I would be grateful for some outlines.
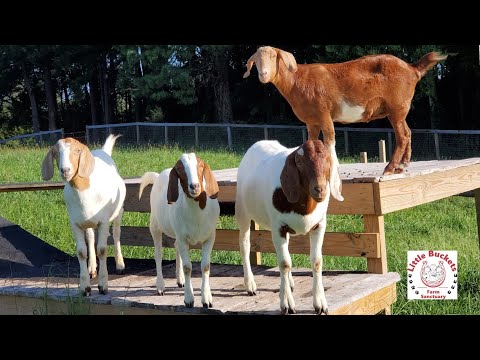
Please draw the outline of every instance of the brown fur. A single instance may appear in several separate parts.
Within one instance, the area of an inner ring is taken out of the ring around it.
[[[72,165],[72,173],[74,174],[71,180],[69,181],[70,185],[80,191],[87,189],[90,185],[89,177],[93,170],[95,162],[94,158],[87,146],[72,138],[64,138],[66,139],[61,139],[53,146],[52,146],[42,162],[42,178],[45,180],[50,180],[53,176],[54,159],[56,162],[58,168],[59,152],[59,142],[70,143],[70,156],[69,158]]]
[[[327,183],[330,177],[331,159],[330,155],[321,140],[308,140],[300,147],[303,151],[304,155],[299,155],[297,150],[293,151],[287,158],[283,169],[280,176],[281,188],[277,188],[272,195],[272,201],[274,206],[279,212],[286,213],[293,211],[301,215],[306,215],[312,213],[316,207],[317,203],[325,199]],[[315,187],[322,189],[321,194],[316,193]]]
[[[178,160],[175,166],[171,171],[169,177],[169,182],[167,192],[167,200],[169,204],[176,202],[179,196],[178,189],[178,179],[183,191],[187,197],[192,198],[199,203],[200,209],[204,209],[207,201],[207,196],[213,199],[217,198],[219,190],[218,184],[208,164],[206,163],[197,156],[197,172],[200,183],[200,193],[197,197],[193,198],[188,191],[188,181],[184,166],[181,160]],[[204,189],[203,185],[203,178],[205,178],[206,185]]]
[[[261,81],[273,83],[292,108],[297,117],[307,125],[309,140],[318,139],[319,131],[323,132],[325,144],[330,145],[335,142],[335,133],[332,119],[338,117],[342,100],[353,106],[361,106],[365,109],[360,122],[368,122],[372,120],[388,117],[394,129],[396,138],[396,147],[390,162],[384,170],[384,174],[403,171],[400,164],[409,165],[411,154],[411,132],[406,122],[406,117],[409,110],[417,83],[424,74],[439,61],[447,58],[435,52],[428,53],[414,64],[409,64],[392,55],[370,55],[342,63],[328,64],[292,64],[293,55],[282,50],[269,47],[262,47],[249,59],[244,77],[247,77],[254,62],[262,61],[261,56],[272,58],[272,52],[276,52],[276,68],[270,78]]]

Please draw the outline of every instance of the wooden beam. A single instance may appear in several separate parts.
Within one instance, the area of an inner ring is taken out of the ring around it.
[[[379,258],[381,250],[378,234],[374,233],[348,233],[326,232],[323,247],[323,255],[340,256],[346,256],[372,258]],[[133,227],[123,226],[121,229],[121,244],[131,246],[153,246],[153,242],[148,227]],[[214,245],[214,250],[224,250],[239,251],[239,245],[238,241],[239,235],[239,230],[222,230],[216,230],[216,237]],[[271,235],[270,231],[264,230],[251,230],[251,250],[254,252],[266,252],[275,253],[275,249],[271,239]],[[309,254],[310,248],[309,236],[300,235],[290,238],[289,249],[290,253],[303,254]],[[174,247],[175,240],[163,234],[163,246],[168,247]],[[108,239],[108,244],[113,244],[113,239],[111,235]],[[191,246],[192,249],[200,249],[200,245]]]
[[[380,214],[384,214],[412,207],[468,191],[476,188],[480,188],[480,164],[460,167],[448,170],[435,172],[420,176],[410,177],[382,182],[379,183],[379,196],[381,203],[380,210]]]
[[[32,183],[14,183],[0,184],[0,192],[28,191],[52,190],[56,190],[65,188],[63,182],[34,182]]]
[[[253,265],[261,265],[262,259],[262,253],[257,251],[250,251],[250,264]],[[260,230],[260,228],[258,224],[253,221],[251,221],[250,229],[251,231]],[[239,237],[237,235],[237,242]]]
[[[396,290],[396,284],[394,283],[363,297],[358,300],[341,307],[330,314],[335,315],[353,315],[364,314],[373,315],[385,311],[386,315],[389,311],[390,307],[397,299]]]
[[[383,215],[379,216],[375,215],[363,215],[364,224],[364,228],[365,232],[370,233],[376,233],[378,236],[379,254],[379,258],[371,258],[367,259],[367,266],[368,272],[372,273],[383,274],[387,273],[387,258],[385,236],[384,223],[384,219]]]

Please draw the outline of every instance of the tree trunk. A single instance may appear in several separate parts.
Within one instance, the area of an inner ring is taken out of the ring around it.
[[[98,123],[98,111],[97,106],[99,94],[98,87],[97,88],[98,81],[97,83],[98,77],[98,70],[96,66],[95,66],[92,73],[91,77],[91,81],[89,83],[89,98],[90,102],[91,120],[91,125],[97,125]]]
[[[56,110],[56,98],[50,71],[50,66],[47,61],[44,67],[43,72],[44,81],[48,108],[48,126],[49,130],[56,130],[56,121],[57,117]]]
[[[40,131],[40,127],[38,109],[36,98],[35,94],[31,85],[30,79],[26,69],[26,67],[24,63],[22,63],[22,71],[24,79],[25,86],[27,90],[31,106],[32,120],[32,124],[33,132],[35,133]]]
[[[142,98],[135,98],[135,120],[136,122],[140,122],[144,121],[144,114],[143,103]]]
[[[214,80],[214,100],[216,116],[218,122],[229,123],[233,122],[233,116],[230,95],[228,73],[228,69],[229,71],[227,60],[224,53],[215,53],[215,64],[217,77]]]
[[[111,123],[111,107],[110,102],[111,104],[109,93],[110,95],[108,76],[106,65],[106,57],[103,53],[100,60],[100,69],[99,76],[100,74],[101,94],[102,103],[104,118],[104,123],[107,124]]]
[[[132,120],[132,97],[130,93],[129,92],[127,96],[128,112],[128,122],[131,122]]]
[[[108,77],[109,83],[109,92],[111,108],[110,110],[112,121],[117,118],[118,111],[117,106],[116,80],[117,71],[115,65],[115,55],[112,51],[109,54],[109,64],[108,71],[109,79]]]

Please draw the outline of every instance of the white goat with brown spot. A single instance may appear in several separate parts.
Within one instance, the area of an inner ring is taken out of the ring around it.
[[[142,176],[139,192],[139,200],[144,188],[149,184],[153,184],[150,197],[151,210],[150,221],[150,231],[154,241],[157,276],[157,291],[159,295],[164,295],[165,287],[162,271],[162,233],[176,239],[176,269],[177,283],[179,287],[185,286],[184,301],[186,307],[194,307],[194,297],[191,279],[192,266],[189,256],[189,245],[202,244],[202,254],[201,265],[202,275],[201,300],[204,307],[212,307],[212,296],[209,283],[210,265],[210,257],[216,234],[216,226],[220,211],[219,203],[217,199],[219,190],[217,182],[209,166],[193,153],[183,154],[174,167],[165,170],[160,173],[148,172]]]
[[[109,234],[110,221],[113,221],[113,234],[115,249],[115,258],[117,273],[123,273],[125,267],[120,245],[120,225],[123,212],[123,205],[126,193],[126,187],[124,181],[119,174],[111,155],[116,140],[120,135],[115,136],[110,135],[101,149],[90,152],[87,146],[72,138],[61,139],[49,150],[42,163],[42,176],[45,181],[53,177],[55,159],[61,176],[65,182],[64,191],[64,197],[69,216],[70,224],[76,242],[77,254],[80,266],[80,292],[88,297],[91,293],[90,276],[94,278],[97,274],[96,270],[97,266],[95,252],[94,229],[98,229],[98,235],[96,253],[99,259],[99,270],[98,289],[101,294],[106,294],[108,290],[107,251],[107,241]]]
[[[238,168],[235,213],[240,232],[239,241],[243,265],[245,286],[249,295],[256,295],[256,286],[249,259],[250,245],[250,221],[254,221],[262,227],[272,232],[272,240],[275,247],[280,274],[280,308],[282,314],[295,313],[295,305],[293,294],[294,281],[291,273],[292,263],[288,248],[290,236],[309,234],[310,240],[310,259],[313,272],[313,306],[317,314],[328,313],[327,304],[322,281],[322,248],[326,225],[326,214],[333,186],[340,186],[340,183],[330,184],[330,174],[332,166],[332,160],[328,150],[321,140],[307,140],[301,147],[287,149],[276,141],[262,140],[252,145],[245,154]]]

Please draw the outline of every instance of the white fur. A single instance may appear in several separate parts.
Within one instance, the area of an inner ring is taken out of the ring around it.
[[[311,260],[314,278],[313,285],[313,302],[315,309],[322,309],[327,312],[327,305],[322,283],[322,246],[326,223],[326,215],[330,194],[330,184],[327,185],[327,195],[324,201],[320,202],[312,213],[304,216],[293,212],[283,213],[277,211],[272,202],[272,195],[277,188],[281,188],[280,178],[287,156],[297,148],[286,148],[276,141],[261,140],[250,147],[244,156],[238,168],[235,215],[240,231],[239,241],[244,271],[244,277],[245,285],[249,294],[255,294],[256,286],[250,264],[249,256],[250,248],[250,221],[253,220],[262,227],[272,232],[272,240],[275,246],[281,279],[280,292],[280,307],[283,313],[288,308],[294,310],[295,306],[292,292],[293,282],[291,271],[292,263],[288,249],[289,235],[285,238],[281,238],[279,230],[283,225],[287,225],[297,233],[293,236],[309,233],[311,244]],[[282,265],[284,262],[289,270],[283,271]],[[320,224],[316,230],[310,231],[316,224]],[[315,262],[320,264],[316,271],[314,266]]]
[[[356,123],[361,121],[365,108],[361,106],[354,105],[350,105],[344,100],[342,100],[340,105],[341,111],[338,117],[334,119],[334,121],[346,124]]]
[[[210,257],[215,239],[217,221],[220,213],[219,200],[207,197],[205,209],[200,209],[198,202],[191,198],[187,197],[178,181],[179,196],[176,202],[168,205],[167,196],[169,177],[172,168],[163,171],[159,174],[154,172],[147,172],[142,176],[139,193],[139,198],[141,197],[144,187],[149,184],[153,184],[150,197],[151,208],[150,223],[150,230],[155,246],[155,257],[157,273],[157,290],[160,295],[164,294],[165,288],[162,271],[162,234],[164,233],[170,237],[175,238],[177,282],[179,286],[185,285],[184,299],[186,306],[191,307],[195,301],[191,281],[192,264],[189,258],[189,245],[202,244],[202,258],[201,262],[202,276],[201,300],[204,306],[212,306],[212,297],[209,282]],[[188,183],[199,183],[196,159],[194,153],[193,156],[184,155],[180,158],[189,177]],[[202,179],[203,184],[206,180]]]
[[[336,147],[335,149],[336,142],[334,142],[328,147],[331,157],[332,161],[332,165],[330,175],[330,184],[332,184],[332,196],[338,201],[345,201],[340,191],[341,187],[341,181],[339,173],[339,162],[336,153]]]
[[[126,187],[124,181],[119,174],[113,159],[102,148],[91,152],[95,160],[95,166],[89,179],[90,187],[80,192],[65,181],[64,197],[68,212],[72,231],[77,245],[77,254],[80,265],[80,290],[85,293],[90,284],[89,272],[94,277],[96,273],[96,262],[93,229],[98,229],[97,253],[100,260],[98,286],[105,294],[108,290],[108,275],[106,262],[107,254],[107,239],[109,235],[110,222],[114,220],[113,235],[115,246],[115,258],[117,271],[123,271],[125,267],[120,247],[120,224],[123,211],[123,205],[126,193]],[[59,146],[59,159],[62,159],[62,154],[68,148]],[[87,252],[86,240],[89,248],[89,260],[88,269],[86,264]],[[116,142],[111,134],[106,142]],[[65,153],[63,158],[67,158]]]

